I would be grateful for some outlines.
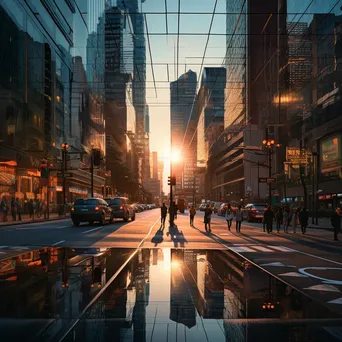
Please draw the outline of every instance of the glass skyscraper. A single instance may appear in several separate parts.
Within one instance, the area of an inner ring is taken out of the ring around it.
[[[0,31],[2,46],[0,56],[1,61],[0,66],[0,158],[2,162],[0,173],[0,197],[14,195],[24,202],[34,198],[46,201],[48,195],[52,211],[58,203],[62,203],[61,192],[61,181],[57,176],[57,171],[60,167],[58,159],[62,142],[68,142],[71,150],[84,151],[84,146],[90,146],[90,141],[104,152],[103,91],[101,71],[103,64],[100,60],[103,47],[100,40],[101,16],[103,19],[104,0],[70,1],[59,1],[57,6],[56,2],[46,1],[0,0]],[[89,173],[76,174],[67,181],[67,201],[72,201],[74,196],[89,193]],[[50,194],[47,193],[47,186],[40,185],[40,158],[47,158],[51,164],[49,184]],[[89,34],[98,35],[94,40],[98,53],[97,62],[90,73],[88,59],[91,64],[92,56]],[[104,182],[99,169],[99,175],[95,176],[95,192],[101,194],[101,186]],[[82,155],[80,162],[86,165],[89,161],[86,155]],[[68,168],[77,167],[76,161],[69,161]]]

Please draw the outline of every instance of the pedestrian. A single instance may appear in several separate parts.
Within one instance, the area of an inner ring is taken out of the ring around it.
[[[164,202],[161,207],[161,227],[164,228],[165,228],[165,222],[167,215],[167,208]]]
[[[33,204],[32,202],[33,208],[33,220],[36,215],[37,218],[37,210],[38,212],[37,208],[38,208],[37,200],[33,200]]]
[[[175,221],[177,218],[178,207],[176,203],[174,202],[173,201],[174,214],[173,212],[174,216]]]
[[[33,219],[34,219],[34,214],[33,201],[31,198],[28,203],[28,207],[29,217]]]
[[[288,227],[290,223],[290,213],[288,208],[286,208],[284,212],[283,219],[284,229],[284,233],[288,233]]]
[[[211,232],[211,221],[212,209],[211,209],[209,204],[207,204],[207,205],[204,212],[204,217],[205,229],[207,232]]]
[[[194,227],[194,218],[196,214],[196,211],[193,205],[192,205],[190,209],[189,208],[190,222],[190,226],[193,227]]]
[[[16,197],[16,206],[18,218],[19,221],[23,220],[22,219],[21,215],[22,213],[22,208],[21,204],[18,197],[17,199]]]
[[[8,206],[7,200],[5,196],[4,195],[1,203],[1,205],[3,213],[3,222],[7,222],[7,216],[9,207]]]
[[[305,207],[300,211],[299,216],[299,221],[301,226],[302,234],[305,234],[306,232],[307,227],[309,218],[307,209]]]
[[[42,212],[44,216],[45,221],[47,218],[47,204],[44,200],[44,202],[42,202]]]
[[[281,226],[283,223],[283,209],[281,208],[280,207],[276,215],[276,227],[278,234],[280,231]]]
[[[225,218],[227,222],[229,232],[231,229],[233,217],[233,211],[231,205],[232,204],[228,204],[228,205],[225,212]]]
[[[265,212],[264,213],[264,219],[266,226],[267,233],[268,233],[272,232],[273,228],[274,213],[271,207],[272,206],[268,206]]]
[[[40,218],[41,214],[41,208],[42,204],[40,200],[38,198],[35,203],[36,203],[36,211],[35,209],[36,217],[39,218]]]
[[[340,233],[341,229],[341,209],[339,208],[337,208],[335,212],[332,215],[330,221],[331,219],[331,225],[333,226],[334,230],[334,240],[337,241],[338,241],[338,234]]]
[[[15,199],[16,198],[12,197],[11,202],[10,204],[11,208],[12,221],[16,221],[17,212],[15,211],[17,210],[16,205]]]
[[[292,210],[292,214],[291,218],[293,233],[296,233],[297,221],[298,217],[297,219],[297,211],[294,207]]]
[[[235,214],[236,224],[236,232],[240,232],[241,230],[241,224],[243,220],[242,211],[242,207],[240,204],[237,209]]]

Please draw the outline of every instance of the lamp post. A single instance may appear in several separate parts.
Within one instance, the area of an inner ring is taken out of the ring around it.
[[[91,178],[91,196],[93,199],[94,195],[94,160],[93,156],[94,150],[94,143],[95,142],[91,141],[91,158],[90,162],[91,162],[90,168]]]
[[[270,179],[272,175],[272,147],[274,146],[275,142],[273,139],[269,139],[268,134],[268,130],[266,130],[266,139],[262,142],[266,149],[267,149],[268,155],[268,175]],[[268,185],[269,199],[269,204],[271,207],[272,203],[272,184],[270,181]]]
[[[318,224],[317,209],[317,190],[318,186],[317,171],[317,161],[318,153],[316,152],[312,152],[313,161],[312,168],[312,224],[316,223],[316,225]]]
[[[62,150],[62,161],[61,170],[63,185],[63,212],[65,216],[66,214],[66,182],[65,173],[67,170],[67,151],[69,147],[68,143],[65,142],[61,144]]]
[[[168,185],[170,185],[170,205],[169,209],[170,223],[171,228],[174,224],[174,215],[173,196],[173,186],[177,185],[176,184],[176,178],[173,174],[173,162],[178,162],[180,159],[180,155],[177,150],[176,152],[175,150],[171,152],[170,165],[170,176],[168,179]]]

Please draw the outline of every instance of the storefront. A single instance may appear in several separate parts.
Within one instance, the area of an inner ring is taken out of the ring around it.
[[[342,207],[342,193],[336,193],[332,194],[319,194],[317,200],[318,198],[318,203],[317,207],[318,213],[319,213],[324,216],[328,215],[328,216],[338,207]]]

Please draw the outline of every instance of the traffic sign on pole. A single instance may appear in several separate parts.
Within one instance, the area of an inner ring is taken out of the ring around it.
[[[266,183],[268,184],[276,182],[276,178],[270,177],[263,177],[259,178],[259,183]]]
[[[69,172],[64,172],[64,176],[62,173],[58,172],[57,175],[57,177],[64,177],[62,176],[67,177],[73,177],[73,173]]]

